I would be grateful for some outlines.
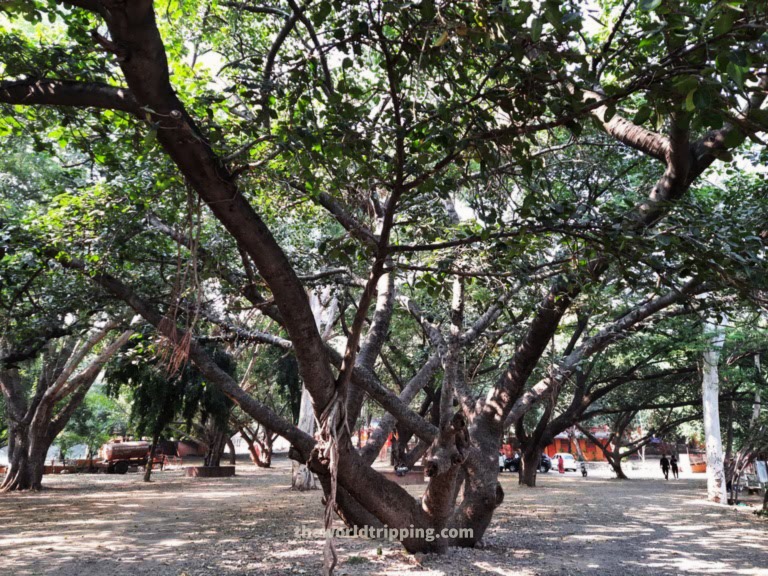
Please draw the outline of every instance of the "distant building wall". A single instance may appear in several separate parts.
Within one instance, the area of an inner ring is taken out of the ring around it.
[[[586,461],[606,461],[600,448],[590,440],[586,438],[578,438],[573,441],[567,438],[555,438],[552,443],[545,448],[544,452],[551,457],[555,454],[561,452],[570,453],[576,455],[578,454],[575,444],[577,441]]]

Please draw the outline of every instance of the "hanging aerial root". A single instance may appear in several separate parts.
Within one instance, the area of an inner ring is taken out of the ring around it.
[[[161,364],[165,366],[170,377],[178,373],[188,361],[191,342],[191,335],[187,331],[182,338],[178,339],[178,333],[174,321],[165,315],[158,326],[158,331],[161,335],[158,345],[158,354]],[[162,336],[166,333],[173,335],[171,336]]]
[[[332,576],[338,561],[332,529],[334,516],[336,509],[336,500],[338,481],[339,433],[346,423],[344,406],[337,391],[320,417],[319,441],[316,447],[317,457],[321,464],[327,465],[330,479],[330,488],[325,500],[324,525],[326,538],[324,548],[324,576]]]
[[[158,327],[160,334],[169,334],[172,336],[161,337],[158,348],[161,364],[165,365],[169,376],[175,376],[188,363],[191,341],[191,334],[197,322],[202,299],[202,290],[198,273],[198,262],[197,257],[201,234],[201,199],[195,195],[188,184],[187,189],[187,226],[191,235],[189,248],[191,257],[186,266],[182,266],[182,243],[177,244],[177,269],[172,294],[173,304],[168,312],[162,319]],[[186,284],[190,284],[186,289],[195,294],[194,313],[191,318],[187,315],[184,336],[178,339],[177,318],[180,303]]]

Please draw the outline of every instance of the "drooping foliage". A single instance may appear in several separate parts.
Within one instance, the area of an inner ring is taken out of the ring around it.
[[[206,383],[205,378],[192,366],[187,365],[177,373],[170,373],[157,356],[157,351],[151,342],[145,339],[132,341],[130,347],[108,366],[105,373],[106,393],[113,397],[118,396],[124,388],[129,388],[131,397],[130,421],[137,436],[157,436],[162,434],[168,426],[177,422],[189,428],[195,419],[204,424],[210,419],[221,429],[226,429],[228,417],[232,404],[217,388]],[[221,369],[234,376],[236,367],[230,355],[219,348],[212,347],[211,356]]]
[[[624,410],[659,401],[692,403],[691,343],[699,318],[712,314],[762,314],[766,291],[765,258],[766,6],[764,2],[446,2],[280,2],[264,6],[243,2],[74,0],[3,4],[0,130],[22,154],[42,154],[63,185],[3,214],[4,267],[24,260],[75,291],[131,306],[173,354],[176,370],[189,361],[205,383],[234,401],[244,413],[292,442],[294,457],[313,468],[326,492],[327,522],[337,512],[349,525],[379,523],[395,527],[472,527],[474,536],[432,544],[407,540],[408,550],[441,551],[451,545],[472,546],[480,540],[503,496],[494,459],[501,437],[512,426],[535,442],[592,410]],[[416,437],[432,479],[418,501],[369,466],[394,427],[402,437]],[[241,385],[212,356],[205,342],[258,351],[258,369]],[[315,438],[295,427],[299,377],[321,428]],[[355,447],[350,437],[366,406],[380,417],[367,447]],[[173,381],[153,384],[137,402],[151,412],[168,405]],[[259,382],[272,383],[292,408],[290,420],[258,388]],[[159,379],[141,364],[125,367],[136,378]]]

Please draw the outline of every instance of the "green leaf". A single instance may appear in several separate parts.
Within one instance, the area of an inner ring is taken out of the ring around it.
[[[640,10],[648,12],[655,10],[662,4],[661,0],[641,0],[638,5]]]
[[[149,131],[144,138],[143,143],[145,148],[149,148],[153,145],[157,138],[157,127],[153,126]]]
[[[687,76],[682,76],[675,80],[674,85],[674,89],[681,94],[687,94],[694,90],[698,87],[699,82],[697,76],[685,75]]]
[[[319,4],[317,12],[311,18],[313,23],[318,27],[328,17],[331,12],[332,8],[330,2],[324,1]]]
[[[706,89],[697,89],[694,94],[694,101],[696,108],[702,110],[706,110],[710,108],[712,104],[712,97],[710,91]]]
[[[727,72],[729,76],[737,85],[740,89],[744,90],[744,75],[743,68],[737,65],[730,61],[727,67]]]
[[[716,35],[721,35],[725,34],[730,31],[738,13],[732,10],[727,10],[722,13],[717,19],[714,25],[714,31]]]
[[[731,130],[727,132],[723,141],[723,145],[727,148],[733,148],[739,145],[744,139],[743,134],[738,130]]]
[[[422,18],[426,21],[430,21],[434,19],[436,15],[436,11],[435,4],[433,0],[426,0],[421,3],[420,7]]]
[[[696,92],[696,88],[687,94],[686,99],[684,105],[686,110],[690,112],[696,109],[695,101],[694,97]]]
[[[538,42],[541,36],[542,28],[543,23],[541,19],[535,18],[532,23],[531,28],[531,40],[534,42]]]
[[[650,117],[652,113],[651,107],[647,106],[642,106],[635,115],[633,119],[633,123],[637,125],[641,125],[647,121]]]

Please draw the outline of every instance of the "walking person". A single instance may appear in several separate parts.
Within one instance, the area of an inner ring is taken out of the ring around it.
[[[564,462],[562,456],[558,456],[558,471],[560,474],[564,474]]]
[[[667,479],[668,481],[669,475],[670,463],[665,454],[662,457],[660,461],[660,465],[666,481]]]
[[[670,463],[671,469],[674,479],[679,479],[679,475],[678,462],[676,456],[673,454],[671,457]]]

